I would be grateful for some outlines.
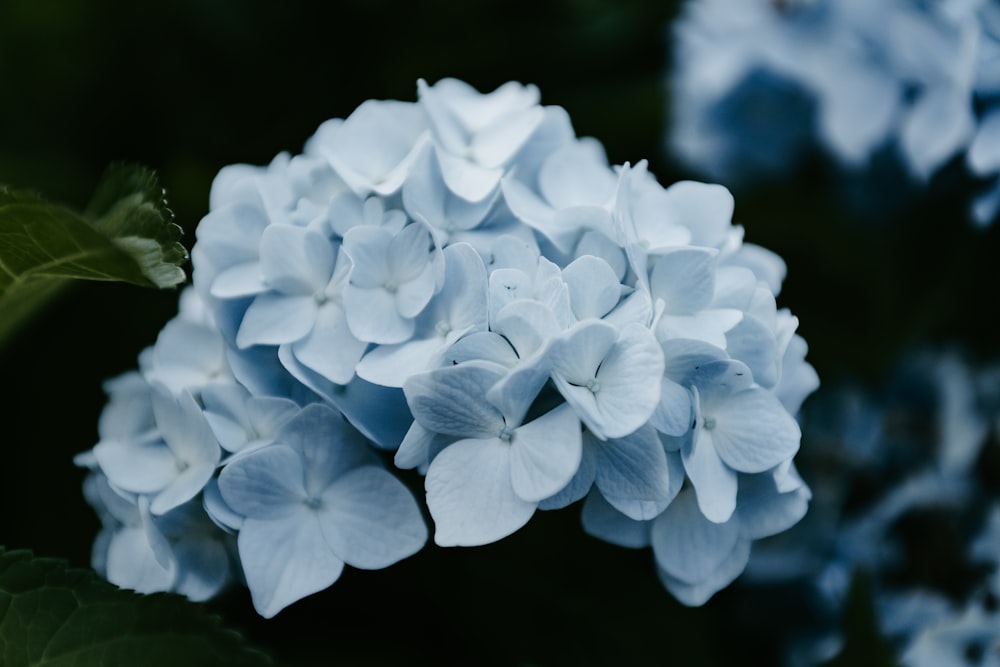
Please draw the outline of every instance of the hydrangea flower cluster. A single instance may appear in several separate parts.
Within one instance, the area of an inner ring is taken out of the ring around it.
[[[955,351],[924,351],[906,358],[884,391],[874,394],[844,387],[811,404],[804,416],[808,454],[802,462],[804,474],[815,470],[814,496],[809,516],[793,530],[758,545],[747,569],[747,580],[761,585],[796,582],[810,590],[814,622],[809,635],[797,637],[788,648],[788,665],[812,665],[826,663],[843,645],[848,590],[852,577],[860,573],[870,582],[877,620],[903,666],[914,667],[937,665],[991,665],[1000,663],[1000,476],[1000,450],[1000,366],[973,368]],[[802,605],[792,612],[802,619]]]
[[[991,223],[1000,208],[1000,20],[1000,6],[991,0],[876,0],[690,0],[675,27],[675,68],[671,83],[673,94],[671,147],[686,163],[715,178],[731,182],[759,173],[787,173],[793,169],[803,149],[816,142],[851,169],[865,165],[879,148],[894,147],[912,177],[924,182],[952,158],[962,154],[971,175],[991,182],[972,205],[971,215],[981,226]]]
[[[100,421],[100,443],[78,460],[93,470],[87,493],[106,524],[95,549],[95,563],[112,582],[141,590],[173,590],[197,599],[212,596],[227,580],[244,580],[261,615],[271,616],[296,600],[333,584],[344,566],[383,568],[421,549],[428,532],[417,502],[384,462],[425,475],[426,500],[437,545],[485,545],[524,527],[536,510],[560,509],[585,498],[582,523],[591,534],[629,547],[651,546],[665,586],[687,604],[700,604],[744,570],[751,541],[786,529],[802,517],[810,494],[792,464],[801,436],[794,414],[818,382],[794,316],[774,303],[786,270],[779,256],[742,240],[744,230],[732,224],[733,198],[722,186],[683,181],[664,189],[642,163],[611,167],[597,141],[577,138],[563,108],[540,105],[537,88],[511,82],[486,95],[453,78],[430,84],[418,82],[419,102],[371,101],[321,126],[300,155],[281,154],[267,167],[232,165],[219,172],[192,253],[194,286],[184,293],[180,313],[140,358],[140,370],[108,383],[109,403]]]

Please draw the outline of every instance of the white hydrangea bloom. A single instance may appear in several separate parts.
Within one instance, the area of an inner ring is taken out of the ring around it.
[[[370,101],[319,128],[300,156],[280,155],[268,167],[231,166],[218,174],[193,253],[195,303],[164,331],[142,368],[155,387],[135,403],[136,417],[114,389],[98,446],[78,462],[100,469],[114,488],[156,517],[193,505],[201,525],[237,541],[237,556],[258,612],[267,617],[338,580],[343,567],[382,568],[419,550],[428,535],[415,501],[397,478],[381,466],[376,450],[394,451],[395,465],[424,473],[426,497],[438,545],[482,545],[504,538],[525,525],[537,510],[555,510],[587,497],[583,527],[600,537],[632,546],[652,546],[666,587],[687,604],[700,604],[742,572],[751,541],[786,528],[800,518],[809,492],[790,470],[800,437],[793,413],[818,383],[792,316],[774,303],[786,268],[778,256],[742,242],[742,229],[732,224],[733,198],[723,186],[687,182],[661,187],[644,164],[610,166],[598,141],[576,138],[564,109],[540,106],[537,88],[511,82],[486,95],[455,79],[432,84],[418,82],[418,102]]]

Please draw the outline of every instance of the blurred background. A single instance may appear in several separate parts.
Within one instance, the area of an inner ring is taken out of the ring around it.
[[[579,135],[599,138],[613,164],[646,159],[663,185],[693,175],[671,160],[665,146],[671,37],[669,26],[680,3],[661,0],[513,0],[472,3],[359,0],[325,3],[253,0],[152,0],[141,4],[116,0],[1,0],[0,5],[0,182],[82,209],[106,165],[117,160],[140,162],[157,170],[189,249],[207,205],[211,180],[222,166],[234,163],[267,164],[280,150],[295,153],[323,120],[346,116],[366,98],[415,100],[417,78],[458,77],[486,92],[511,79],[539,85],[543,103],[565,106]],[[433,546],[385,572],[348,571],[332,589],[297,604],[270,622],[256,617],[242,588],[211,604],[223,617],[286,664],[426,664],[565,665],[746,664],[748,654],[773,664],[784,628],[747,620],[753,601],[738,583],[699,609],[685,609],[659,586],[649,551],[629,552],[585,536],[573,511],[539,514],[517,535],[488,547],[447,551]],[[735,191],[737,223],[746,226],[746,239],[781,254],[790,270],[778,304],[796,314],[824,388],[847,380],[878,386],[905,350],[931,343],[959,341],[974,361],[1000,357],[997,255],[1000,225],[976,231],[964,217],[969,186],[946,167],[925,190],[908,190],[881,211],[858,213],[850,186],[816,155],[792,179]],[[155,292],[117,284],[82,284],[67,292],[0,352],[0,543],[87,567],[99,522],[80,494],[83,475],[71,458],[95,443],[105,380],[136,366],[136,357],[176,311],[177,292]]]

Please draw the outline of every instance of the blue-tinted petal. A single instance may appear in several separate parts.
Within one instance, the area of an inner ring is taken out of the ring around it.
[[[322,495],[322,505],[317,510],[322,534],[333,552],[348,564],[363,569],[379,569],[390,565],[419,551],[427,540],[427,529],[417,503],[407,488],[396,477],[376,466],[364,466],[350,472],[336,480]]]
[[[441,546],[477,546],[497,541],[511,534],[526,524],[536,510],[536,503],[522,500],[514,491],[511,480],[510,444],[497,438],[476,440],[462,440],[447,447],[435,457],[428,470],[426,479],[427,503],[435,524],[435,542]]]

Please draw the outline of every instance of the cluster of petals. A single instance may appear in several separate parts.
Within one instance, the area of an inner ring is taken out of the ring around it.
[[[205,349],[177,349],[180,324],[168,324],[135,381],[147,383],[154,413],[121,437],[110,432],[82,459],[121,496],[156,518],[173,507],[198,502],[233,550],[259,612],[269,616],[296,599],[331,585],[343,566],[381,568],[420,549],[427,529],[410,495],[380,461],[424,474],[426,501],[438,546],[483,545],[504,538],[524,526],[537,510],[555,510],[583,500],[583,527],[599,538],[632,547],[652,546],[664,584],[687,604],[700,604],[742,572],[751,541],[787,528],[803,516],[809,493],[791,463],[801,439],[795,413],[818,384],[793,315],[775,304],[786,269],[777,255],[744,241],[742,228],[732,224],[733,198],[723,186],[692,182],[661,186],[642,163],[612,167],[597,141],[577,137],[563,108],[540,105],[536,87],[512,82],[484,94],[455,79],[418,83],[418,102],[367,101],[346,118],[324,122],[299,155],[281,154],[265,167],[225,167],[213,182],[209,213],[198,227],[188,321],[205,330]],[[164,466],[187,455],[190,469],[154,489],[124,472],[154,445]],[[199,446],[176,447],[161,419],[169,395],[171,413],[190,421]],[[118,391],[111,387],[107,422],[132,419]]]
[[[810,614],[792,611],[810,636],[791,637],[788,646],[790,664],[822,664],[844,647],[851,581],[858,573],[866,578],[880,629],[903,666],[920,667],[935,665],[997,664],[1000,633],[1000,492],[981,472],[995,454],[1000,427],[1000,366],[972,364],[955,350],[921,350],[906,357],[882,392],[867,392],[851,387],[828,392],[822,400],[812,403],[805,415],[809,457],[802,461],[803,472],[810,471],[817,480],[809,516],[792,530],[757,545],[747,567],[747,581],[762,585],[800,586],[804,597],[812,601]],[[928,516],[945,517],[953,531],[934,531],[938,575],[917,565],[928,555],[920,553],[927,537]],[[871,478],[882,482],[870,489]]]
[[[673,104],[670,146],[677,156],[704,173],[731,183],[757,172],[788,173],[807,146],[817,143],[848,167],[864,166],[876,151],[891,146],[913,177],[924,182],[951,159],[961,155],[973,177],[993,180],[971,205],[971,216],[981,225],[989,224],[1000,210],[1000,103],[1000,8],[990,0],[948,0],[928,3],[917,0],[690,0],[674,27],[675,67],[671,80]]]

